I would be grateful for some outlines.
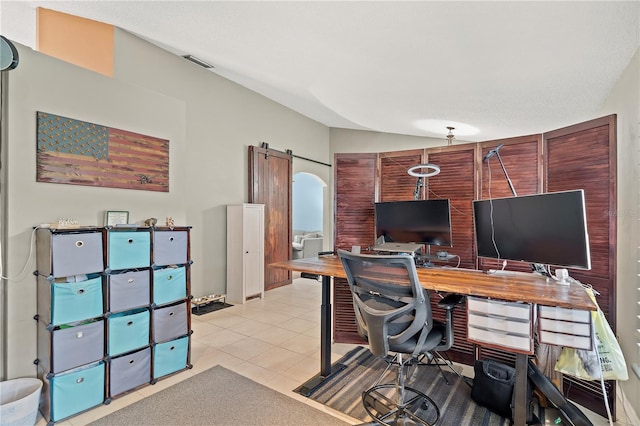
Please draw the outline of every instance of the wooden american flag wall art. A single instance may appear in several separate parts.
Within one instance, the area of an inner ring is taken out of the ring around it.
[[[164,192],[169,192],[169,141],[167,140],[42,112],[37,112],[37,154],[36,165],[38,182],[105,187]]]

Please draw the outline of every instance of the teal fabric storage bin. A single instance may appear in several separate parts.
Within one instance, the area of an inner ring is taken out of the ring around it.
[[[151,254],[150,235],[150,231],[116,231],[110,230],[108,234],[107,263],[107,267],[112,270],[118,270],[149,267]]]
[[[108,355],[113,356],[141,348],[149,344],[150,324],[150,312],[146,309],[144,310],[131,311],[111,315],[108,319]]]
[[[102,279],[100,276],[77,282],[51,282],[51,324],[58,325],[75,322],[90,318],[101,316],[103,312]]]
[[[183,265],[182,267],[157,269],[153,271],[153,302],[158,305],[160,305],[176,301],[186,298],[186,269]]]
[[[55,422],[86,410],[100,404],[104,401],[105,381],[105,366],[104,361],[96,364],[91,365],[72,370],[67,373],[54,376],[50,380],[50,390],[51,406],[50,417],[53,422]]]
[[[188,340],[188,335],[174,340],[157,344],[154,349],[153,377],[156,379],[161,377],[186,368],[187,366]]]

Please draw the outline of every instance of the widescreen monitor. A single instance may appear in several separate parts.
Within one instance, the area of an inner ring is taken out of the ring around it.
[[[377,238],[383,237],[385,242],[408,243],[416,243],[451,247],[452,243],[449,199],[435,199],[431,200],[402,201],[388,202],[380,202],[374,204],[376,234]]]
[[[476,244],[478,256],[500,259],[522,261],[560,267],[587,269],[591,268],[584,195],[584,190],[567,191],[485,200],[474,200],[473,205]]]

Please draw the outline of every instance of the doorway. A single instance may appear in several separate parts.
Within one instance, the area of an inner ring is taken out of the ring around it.
[[[323,222],[324,192],[327,185],[321,178],[314,174],[305,172],[300,172],[293,175],[292,208],[292,214],[293,218],[292,222],[293,230],[312,231],[316,231],[323,232]]]

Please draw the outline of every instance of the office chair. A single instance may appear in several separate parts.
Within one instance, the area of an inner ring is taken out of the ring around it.
[[[371,353],[387,362],[387,368],[373,386],[361,395],[366,412],[381,425],[434,425],[440,417],[439,409],[433,400],[421,391],[405,385],[408,367],[419,365],[419,358],[439,348],[443,350],[451,345],[453,338],[453,327],[451,319],[445,324],[434,324],[428,292],[423,289],[419,282],[413,257],[404,255],[376,255],[356,254],[339,249],[338,254],[344,268],[352,295],[355,314],[359,334],[368,341]],[[396,383],[380,384],[384,375],[393,366],[397,367]]]

